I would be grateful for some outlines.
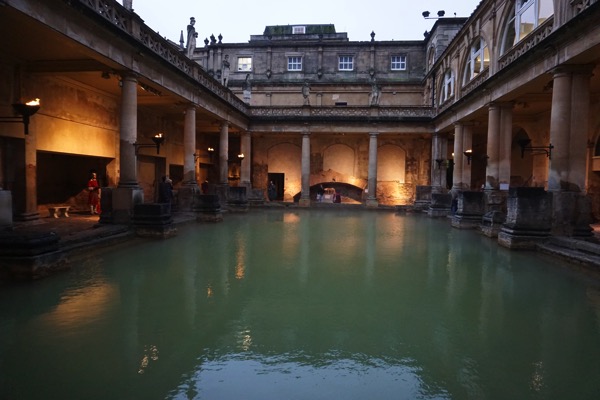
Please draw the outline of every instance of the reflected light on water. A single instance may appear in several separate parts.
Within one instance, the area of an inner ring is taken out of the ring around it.
[[[102,318],[107,311],[119,300],[119,293],[118,288],[114,285],[103,283],[88,287],[78,288],[65,293],[56,307],[50,312],[42,317],[42,320],[55,328],[59,328],[67,332],[78,329],[83,325],[89,324]]]
[[[151,361],[157,361],[159,357],[158,356],[159,352],[157,346],[153,345],[144,346],[144,353],[140,362],[140,367],[138,370],[138,374],[143,374],[150,364]]]

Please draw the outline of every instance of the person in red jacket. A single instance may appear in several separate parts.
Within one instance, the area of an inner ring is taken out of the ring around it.
[[[88,201],[90,208],[91,214],[100,214],[100,201],[101,191],[97,179],[97,174],[93,171],[87,185],[89,193],[88,196]]]

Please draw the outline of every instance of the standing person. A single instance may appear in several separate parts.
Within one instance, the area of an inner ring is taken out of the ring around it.
[[[163,176],[161,182],[159,183],[158,196],[158,203],[171,203],[173,196],[173,189],[172,182],[167,176]]]
[[[202,182],[201,187],[202,194],[208,194],[209,188],[209,184],[208,180],[204,180],[206,181]]]
[[[320,202],[322,201],[324,193],[325,192],[323,187],[321,183],[317,189],[317,201]]]
[[[269,184],[268,187],[268,197],[270,201],[271,201],[275,200],[277,193],[276,188],[272,180]]]
[[[90,207],[90,211],[92,215],[95,214],[100,214],[100,201],[101,191],[97,180],[97,176],[96,172],[92,172],[89,180],[87,185],[89,194],[88,195],[88,203]]]

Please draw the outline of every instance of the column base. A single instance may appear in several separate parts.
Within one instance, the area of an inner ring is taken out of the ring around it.
[[[13,219],[12,212],[13,214],[12,203],[12,195],[10,191],[6,190],[0,190],[0,229],[7,228],[11,227],[13,223]]]
[[[366,207],[369,208],[377,208],[379,204],[377,200],[378,199],[367,199],[365,203]]]
[[[128,224],[132,222],[134,205],[144,203],[143,190],[140,186],[136,187],[118,187],[112,191],[112,222],[116,224]]]
[[[299,201],[299,207],[303,207],[307,208],[311,206],[311,203],[310,198],[300,198]]]

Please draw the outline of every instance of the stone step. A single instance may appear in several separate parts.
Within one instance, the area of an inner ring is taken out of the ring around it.
[[[546,242],[538,244],[538,250],[544,253],[557,256],[572,262],[580,264],[593,270],[600,271],[600,244],[592,242],[565,237],[551,237]]]

